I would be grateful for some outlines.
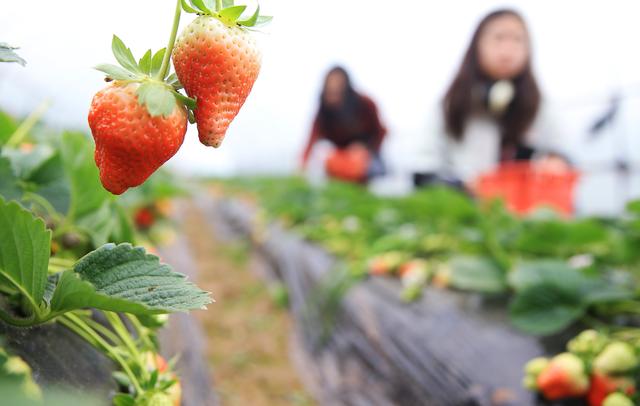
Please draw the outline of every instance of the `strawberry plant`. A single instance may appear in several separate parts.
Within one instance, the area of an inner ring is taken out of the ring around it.
[[[0,316],[4,323],[25,327],[52,322],[64,325],[113,360],[118,369],[114,376],[122,393],[114,398],[116,404],[144,405],[163,396],[177,396],[179,383],[169,364],[162,370],[148,358],[158,350],[154,331],[163,324],[159,317],[166,313],[200,308],[210,301],[209,296],[145,251],[126,242],[137,240],[127,206],[103,189],[92,157],[93,147],[89,139],[82,134],[65,133],[60,136],[36,125],[31,117],[19,125],[7,116],[0,128],[0,139],[8,140],[0,151],[0,169],[2,176],[0,187]],[[178,194],[163,175],[165,180],[153,180],[145,189],[150,196],[167,198]],[[137,202],[141,198],[131,195],[130,202]]]

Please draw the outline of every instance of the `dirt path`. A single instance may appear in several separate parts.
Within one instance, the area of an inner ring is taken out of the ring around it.
[[[289,359],[288,345],[290,328],[290,320],[287,312],[277,306],[265,286],[249,269],[248,248],[242,244],[224,245],[210,233],[208,227],[203,227],[204,221],[201,214],[193,206],[185,220],[184,228],[198,267],[198,285],[213,294],[217,302],[206,312],[197,312],[208,339],[207,348],[208,356],[214,372],[216,388],[223,406],[234,405],[248,406],[311,405],[315,404],[305,392]]]

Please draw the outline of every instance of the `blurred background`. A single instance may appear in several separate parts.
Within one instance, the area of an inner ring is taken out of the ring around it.
[[[378,187],[389,193],[400,193],[409,187],[409,169],[404,158],[428,128],[429,112],[438,103],[460,63],[473,29],[484,15],[496,7],[512,7],[523,13],[530,26],[533,44],[534,67],[546,101],[559,120],[571,158],[584,174],[577,192],[577,212],[584,214],[617,214],[627,198],[640,195],[640,113],[640,54],[636,52],[640,29],[640,3],[620,0],[567,1],[555,3],[527,1],[457,1],[438,3],[408,0],[401,3],[365,0],[309,2],[274,0],[260,2],[264,13],[276,19],[259,35],[264,53],[263,71],[241,114],[233,124],[223,147],[217,150],[201,146],[192,126],[184,146],[170,164],[188,174],[227,176],[242,174],[284,174],[296,171],[318,104],[319,93],[326,70],[338,63],[350,69],[356,88],[374,99],[390,132],[383,151],[391,173]],[[86,118],[91,96],[104,85],[102,74],[90,68],[98,63],[113,62],[110,47],[111,35],[118,34],[139,57],[148,48],[164,48],[173,11],[172,3],[155,0],[92,2],[76,0],[56,1],[34,0],[26,2],[4,2],[0,19],[0,40],[21,47],[20,54],[29,62],[26,68],[11,64],[0,65],[0,108],[18,116],[26,115],[46,99],[53,102],[44,120],[55,127],[88,130]],[[605,116],[610,118],[597,134],[592,134],[591,127]]]

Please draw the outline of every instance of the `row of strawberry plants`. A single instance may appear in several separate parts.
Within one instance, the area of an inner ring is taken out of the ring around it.
[[[528,334],[544,336],[557,334],[572,326],[588,325],[598,327],[598,334],[607,335],[637,323],[635,316],[640,310],[638,295],[638,280],[640,269],[640,202],[630,203],[624,215],[616,219],[593,218],[563,219],[550,211],[542,210],[524,219],[509,214],[500,203],[478,204],[468,197],[447,189],[428,189],[400,198],[375,197],[360,187],[341,183],[331,183],[317,189],[300,179],[234,179],[224,183],[224,187],[237,193],[249,192],[248,196],[259,201],[268,219],[278,221],[307,238],[317,242],[341,259],[354,279],[369,277],[399,277],[404,287],[402,294],[406,300],[418,300],[426,285],[479,293],[501,298],[507,306],[512,324]],[[561,396],[544,389],[563,384],[558,378],[548,379],[551,371],[539,378],[529,373],[525,382],[530,389],[538,389],[548,399],[557,399]],[[560,391],[563,396],[583,396],[588,392],[584,385],[592,371],[590,362],[585,361],[583,385],[580,392]],[[637,384],[638,375],[634,367],[623,372]],[[591,405],[599,406],[606,396],[593,396]],[[635,349],[628,354],[640,353]]]

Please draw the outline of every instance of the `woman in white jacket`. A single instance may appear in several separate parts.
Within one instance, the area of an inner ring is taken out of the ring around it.
[[[461,66],[430,123],[432,131],[421,138],[417,150],[414,180],[417,185],[428,183],[435,178],[453,180],[467,186],[483,173],[490,171],[501,162],[515,160],[527,160],[550,153],[558,154],[561,150],[558,135],[547,111],[542,107],[540,91],[531,68],[531,48],[529,34],[524,20],[516,11],[504,9],[490,13],[481,21],[474,34]],[[547,166],[557,167],[560,163],[547,160]]]

